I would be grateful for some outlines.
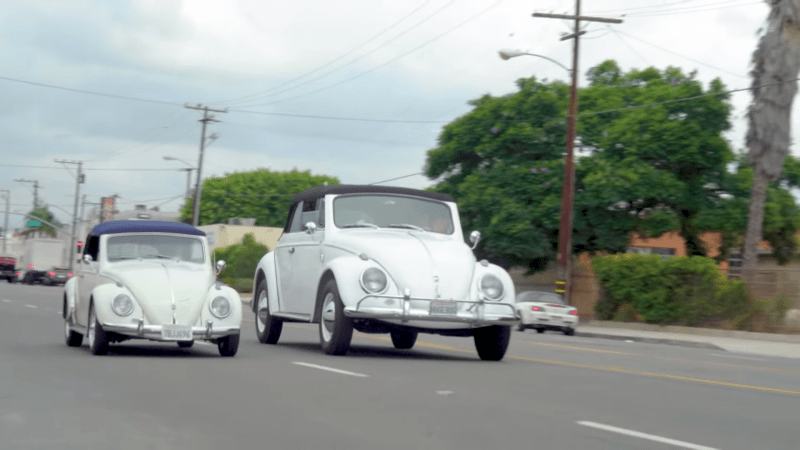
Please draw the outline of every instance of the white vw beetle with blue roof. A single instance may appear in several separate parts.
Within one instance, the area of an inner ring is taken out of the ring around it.
[[[253,309],[256,314],[256,332],[260,342],[270,344],[278,343],[284,322],[318,323],[322,349],[326,354],[343,355],[349,349],[353,331],[390,334],[394,346],[399,349],[412,349],[419,333],[473,337],[480,359],[502,360],[509,344],[512,326],[518,323],[514,307],[514,287],[508,273],[500,267],[477,259],[463,237],[456,204],[449,195],[405,188],[376,186],[336,185],[310,189],[295,196],[284,232],[275,249],[261,259],[255,272]],[[473,232],[471,239],[476,246],[480,233]]]
[[[86,335],[91,354],[102,355],[109,351],[109,344],[134,339],[175,342],[182,348],[190,348],[196,339],[215,342],[222,356],[234,356],[238,351],[242,311],[241,300],[236,291],[218,282],[215,277],[226,265],[221,260],[212,268],[208,243],[204,232],[189,225],[175,222],[130,220],[107,222],[94,227],[87,238],[77,275],[66,283],[63,301],[63,317],[65,321],[65,341],[68,346],[79,347]]]

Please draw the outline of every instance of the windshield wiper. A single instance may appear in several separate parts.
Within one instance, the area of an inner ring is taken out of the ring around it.
[[[181,259],[177,257],[172,257],[160,254],[150,254],[152,255],[148,255],[144,256],[147,258],[151,258],[152,257],[165,259],[176,260],[176,261]]]
[[[387,227],[394,228],[404,228],[411,229],[419,231],[425,231],[424,229],[418,226],[410,224],[392,224]]]
[[[362,223],[354,223],[342,226],[341,228],[347,228],[366,227],[378,229],[379,228],[377,225],[370,223],[364,222],[360,222]]]

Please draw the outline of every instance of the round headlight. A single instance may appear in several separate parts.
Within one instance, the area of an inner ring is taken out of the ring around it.
[[[364,290],[369,293],[379,293],[385,290],[387,285],[387,278],[385,273],[381,270],[377,268],[371,267],[364,271],[361,276],[361,285]]]
[[[112,309],[117,315],[122,316],[126,316],[131,314],[134,309],[134,305],[131,297],[126,294],[119,294],[113,299],[111,303]]]
[[[480,290],[488,299],[492,300],[496,300],[500,299],[503,295],[504,291],[503,285],[500,279],[496,276],[492,274],[487,274],[481,278],[479,285]]]
[[[222,319],[226,317],[230,314],[231,310],[231,305],[228,299],[225,297],[219,296],[221,297],[215,297],[211,302],[209,306],[212,314],[218,318]]]

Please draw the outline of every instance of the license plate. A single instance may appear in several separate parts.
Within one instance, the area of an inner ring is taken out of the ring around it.
[[[162,339],[167,340],[193,340],[192,330],[191,326],[173,325],[164,325],[162,329]]]
[[[450,301],[432,301],[430,305],[430,315],[442,315],[453,316],[457,314],[457,303]]]

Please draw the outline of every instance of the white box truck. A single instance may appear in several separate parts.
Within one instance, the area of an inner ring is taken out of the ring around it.
[[[19,281],[26,284],[43,283],[50,280],[48,274],[57,268],[64,268],[64,252],[65,244],[62,240],[45,238],[31,238],[26,241],[24,245],[24,250],[17,266],[20,272]]]

